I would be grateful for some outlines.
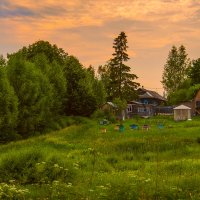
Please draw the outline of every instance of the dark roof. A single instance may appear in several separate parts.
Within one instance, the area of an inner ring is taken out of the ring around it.
[[[147,90],[143,88],[141,88],[137,91],[139,92],[139,97],[140,99],[145,98],[159,99],[160,100],[165,101],[167,100],[156,92],[155,91]]]

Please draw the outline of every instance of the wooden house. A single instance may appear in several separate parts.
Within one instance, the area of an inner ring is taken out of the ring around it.
[[[139,88],[141,89],[138,89],[139,99],[141,103],[146,104],[150,104],[156,106],[165,105],[165,104],[167,100],[156,92],[155,91],[147,90],[143,88]]]
[[[128,116],[128,117],[132,117],[133,115],[146,116],[153,116],[154,114],[154,106],[150,104],[145,104],[138,101],[132,101],[128,102],[128,103],[126,112]]]
[[[134,115],[145,116],[152,116],[156,114],[157,112],[157,107],[165,104],[166,103],[166,99],[157,93],[157,92],[144,89],[145,88],[141,88],[139,89],[138,90],[139,97],[138,101],[132,101],[128,102],[128,106],[126,111],[128,116],[130,117]]]

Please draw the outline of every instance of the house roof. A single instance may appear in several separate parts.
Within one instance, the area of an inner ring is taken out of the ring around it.
[[[184,105],[179,105],[181,106],[178,106],[172,109],[177,110],[190,110],[191,108]]]
[[[159,99],[160,100],[165,101],[167,100],[156,92],[155,91],[147,90],[143,88],[139,89],[139,92],[140,90],[142,94],[139,95],[139,97],[140,99],[145,98]]]
[[[110,102],[106,102],[106,103],[115,108],[117,108],[117,107],[114,103]]]
[[[131,101],[127,103],[132,104],[143,105],[143,103],[136,101]]]

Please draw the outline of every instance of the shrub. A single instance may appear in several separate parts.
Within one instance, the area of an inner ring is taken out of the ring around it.
[[[12,199],[13,200],[24,200],[26,195],[29,191],[26,189],[22,189],[18,188],[14,185],[10,185],[5,183],[0,183],[0,199],[8,200]]]

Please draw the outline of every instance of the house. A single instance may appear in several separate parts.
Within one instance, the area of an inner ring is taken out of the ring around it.
[[[150,116],[154,115],[154,106],[150,104],[145,104],[138,101],[132,101],[128,102],[128,103],[126,112],[128,117],[132,117],[133,115],[146,116]]]
[[[139,99],[141,103],[146,104],[150,104],[156,106],[164,105],[165,104],[167,100],[156,92],[155,91],[147,90],[143,88],[139,88],[141,89],[138,89]]]
[[[152,116],[156,114],[158,110],[157,111],[157,107],[165,104],[166,103],[166,99],[154,91],[143,89],[145,88],[141,88],[139,89],[138,90],[139,97],[138,101],[132,101],[128,102],[128,106],[126,111],[128,116],[131,117],[134,115],[147,116]],[[171,113],[173,111],[172,109]]]

